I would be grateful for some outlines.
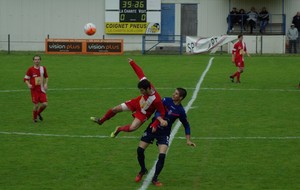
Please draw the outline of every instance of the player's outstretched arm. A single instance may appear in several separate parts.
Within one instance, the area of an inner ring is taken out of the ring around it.
[[[128,57],[128,61],[135,72],[139,79],[140,80],[146,79],[145,75],[142,69],[135,63],[133,59],[129,58]]]
[[[187,145],[191,146],[196,147],[196,144],[191,141],[190,139],[190,135],[186,135],[187,143]]]

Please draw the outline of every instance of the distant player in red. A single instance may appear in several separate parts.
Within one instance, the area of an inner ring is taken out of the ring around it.
[[[117,113],[125,111],[131,111],[134,118],[133,123],[122,126],[117,127],[115,131],[111,133],[111,137],[113,138],[117,136],[119,132],[123,131],[126,132],[130,132],[134,131],[140,127],[144,122],[150,118],[153,113],[157,110],[162,113],[161,118],[164,118],[165,112],[163,104],[160,96],[152,84],[148,81],[143,72],[141,68],[129,57],[128,61],[138,77],[140,81],[138,85],[141,95],[137,97],[108,110],[107,112],[101,119],[96,117],[91,117],[91,120],[101,125],[107,120],[115,116]],[[162,126],[166,126],[167,122],[162,119],[161,124]]]
[[[244,54],[247,54],[249,58],[250,57],[249,53],[247,51],[246,45],[244,41],[243,43],[243,36],[244,35],[240,34],[238,36],[238,42],[235,43],[232,52],[232,62],[235,63],[235,64],[238,69],[234,74],[230,76],[231,81],[234,82],[234,78],[236,77],[236,83],[240,83],[240,76],[242,72],[243,74],[244,66]]]
[[[34,65],[28,69],[24,78],[24,82],[26,83],[31,92],[32,101],[34,105],[33,110],[33,121],[37,123],[37,116],[41,122],[44,118],[40,115],[47,106],[47,98],[46,93],[48,81],[48,76],[47,71],[45,67],[40,65],[41,59],[42,58],[38,55],[33,56],[33,61]],[[40,102],[40,107],[39,105]]]

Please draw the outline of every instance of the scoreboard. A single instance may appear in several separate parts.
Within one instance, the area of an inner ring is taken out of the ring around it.
[[[147,15],[146,0],[120,0],[120,8],[119,21],[122,22],[146,22]]]
[[[108,34],[160,34],[161,14],[161,0],[105,0],[105,33]]]

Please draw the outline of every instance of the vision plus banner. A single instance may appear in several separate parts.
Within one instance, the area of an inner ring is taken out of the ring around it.
[[[123,39],[46,39],[45,42],[45,52],[48,54],[123,54]]]

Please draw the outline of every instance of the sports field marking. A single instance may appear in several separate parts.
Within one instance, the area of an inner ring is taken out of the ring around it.
[[[193,93],[192,97],[185,108],[185,111],[188,112],[191,107],[193,103],[196,99],[201,87],[202,81],[203,83],[204,78],[209,70],[213,62],[212,62],[214,58],[215,57],[210,58],[209,62],[206,68],[200,77],[200,78]],[[157,161],[157,158],[156,160],[153,165],[153,166],[148,174],[141,187],[139,190],[146,190],[151,182],[153,175],[154,175]],[[170,150],[172,142],[178,130],[181,125],[181,121],[177,121],[175,126],[173,128],[170,136],[169,143],[169,149],[167,150],[167,154],[169,150]]]
[[[201,90],[210,90],[229,91],[267,91],[292,92],[300,92],[300,90],[295,88],[296,89],[249,89],[231,88],[201,88]],[[48,89],[48,91],[79,91],[96,90],[136,90],[136,88],[59,88],[55,89],[55,88],[53,89]],[[21,92],[29,92],[29,89],[16,89],[14,90],[0,90],[0,93],[4,93]],[[174,90],[174,88],[160,88],[156,87],[156,89],[161,90]],[[185,88],[191,90],[195,90],[195,88]]]
[[[232,88],[202,88],[202,90],[212,90],[227,91],[273,91],[288,92],[300,92],[300,90],[298,89],[248,89]]]
[[[196,137],[194,136],[190,139],[197,140],[260,140],[258,139],[265,140],[283,140],[296,139],[300,139],[300,136],[280,136],[274,137],[270,136],[268,137],[260,136],[236,137],[232,136],[226,137]],[[36,133],[18,132],[0,131],[0,134],[5,135],[12,135],[27,136],[54,137],[58,137],[77,138],[111,138],[110,136],[102,135],[79,135],[59,134],[46,134]],[[130,139],[138,139],[141,137],[139,136],[120,136],[117,138]],[[185,137],[173,137],[176,139],[184,140],[187,138]]]

